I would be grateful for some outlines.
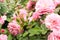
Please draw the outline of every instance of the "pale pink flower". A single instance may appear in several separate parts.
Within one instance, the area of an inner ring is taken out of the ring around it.
[[[55,5],[56,5],[56,6],[60,4],[60,0],[53,0]]]
[[[60,37],[60,28],[59,30],[55,30],[53,31],[54,35]]]
[[[3,24],[4,22],[4,21],[0,16],[0,24]]]
[[[48,34],[48,40],[60,40],[60,37],[57,35],[56,37],[55,33],[52,32],[52,34],[51,32],[49,36]]]
[[[37,19],[42,17],[40,16],[44,13],[40,13],[39,11],[37,11],[33,13],[31,17],[28,18],[29,20],[30,23],[32,20],[37,20]]]
[[[36,20],[39,18],[41,18],[41,16],[39,16],[43,13],[35,12],[34,12],[32,16],[33,19]]]
[[[20,24],[19,26],[15,20],[14,20],[8,24],[8,29],[11,34],[15,36],[18,34],[19,34],[20,28]]]
[[[1,34],[0,36],[0,40],[7,40],[8,36],[7,38],[7,35]]]
[[[0,24],[3,24],[6,19],[6,18],[5,14],[4,16],[1,16],[0,19]]]
[[[55,6],[53,0],[38,0],[35,7],[36,11],[38,11],[43,12],[41,11],[46,12],[54,12]]]
[[[51,30],[59,30],[60,28],[60,16],[57,14],[52,13],[52,14],[46,16],[45,21],[45,23],[46,27],[50,29]]]
[[[23,18],[25,21],[27,18],[27,11],[24,9],[20,9],[20,13],[19,14],[20,18]]]
[[[36,2],[31,0],[29,0],[29,2],[27,4],[26,8],[29,10],[33,9],[35,6]]]

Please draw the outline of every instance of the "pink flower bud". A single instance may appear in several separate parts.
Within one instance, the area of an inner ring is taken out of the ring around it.
[[[6,31],[3,29],[1,29],[1,33],[4,33]]]
[[[35,6],[36,2],[31,0],[29,0],[29,2],[27,4],[26,8],[29,10],[33,9]]]

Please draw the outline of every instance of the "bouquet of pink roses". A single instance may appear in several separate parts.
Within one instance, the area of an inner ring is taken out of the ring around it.
[[[0,0],[0,40],[60,40],[60,0]]]

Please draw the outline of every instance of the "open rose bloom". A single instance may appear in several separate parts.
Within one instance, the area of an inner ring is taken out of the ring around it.
[[[60,15],[52,13],[52,14],[46,16],[45,23],[46,27],[51,30],[52,30],[52,34],[51,32],[49,36],[48,35],[48,40],[60,40]]]
[[[53,31],[52,34],[51,32],[49,36],[48,34],[48,40],[60,40],[60,37],[57,35],[58,36],[54,35]]]
[[[59,30],[60,28],[60,16],[57,14],[52,13],[52,14],[46,16],[45,23],[46,27],[51,30]]]
[[[53,0],[38,0],[36,4],[36,7],[35,8],[37,12],[39,9],[40,12],[44,11],[47,12],[45,11],[49,12],[53,12],[55,8],[55,6]]]
[[[0,35],[0,40],[7,40],[8,36],[3,34]]]
[[[9,32],[15,36],[15,35],[19,34],[20,30],[20,27],[14,19],[13,21],[8,24],[8,28]]]

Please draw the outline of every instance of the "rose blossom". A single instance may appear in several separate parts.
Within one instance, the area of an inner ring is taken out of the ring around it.
[[[36,20],[39,18],[41,18],[41,15],[46,13],[42,13],[38,11],[37,11],[33,13],[32,17],[29,17],[29,21]]]
[[[52,34],[51,32],[49,36],[48,34],[48,40],[60,40],[60,37],[57,35],[56,37],[55,33],[52,32]]]
[[[8,24],[8,29],[11,34],[15,36],[20,32],[20,24],[19,26],[15,20],[14,20]]]
[[[42,17],[40,15],[43,13],[35,12],[34,12],[32,16],[33,20],[37,20],[37,19]]]
[[[1,34],[0,36],[0,40],[7,40],[8,36],[7,38],[7,35]]]
[[[52,13],[52,14],[46,16],[45,21],[45,23],[46,27],[50,29],[51,30],[59,30],[60,28],[60,16],[57,14]]]
[[[59,30],[55,30],[53,31],[54,35],[58,36],[59,38],[60,36],[60,28]]]
[[[36,11],[38,11],[43,12],[41,11],[48,12],[54,12],[55,6],[53,0],[38,0],[35,7]]]

